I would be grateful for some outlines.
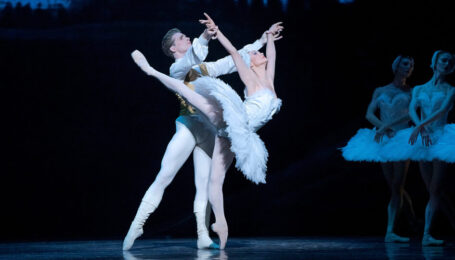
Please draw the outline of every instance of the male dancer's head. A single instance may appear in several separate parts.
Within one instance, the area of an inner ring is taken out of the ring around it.
[[[172,58],[177,59],[183,57],[189,48],[190,48],[191,44],[190,38],[188,37],[184,34],[178,29],[177,28],[173,28],[168,31],[164,36],[162,40],[162,49],[165,54],[166,55]]]

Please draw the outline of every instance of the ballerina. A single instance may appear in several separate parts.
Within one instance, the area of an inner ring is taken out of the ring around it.
[[[381,166],[388,185],[391,191],[391,198],[387,208],[388,216],[388,220],[385,238],[385,242],[409,242],[409,238],[400,236],[394,232],[397,218],[403,205],[404,200],[410,205],[411,213],[414,216],[411,199],[409,195],[404,188],[409,164],[409,160],[385,160],[382,156],[383,145],[389,141],[389,138],[393,137],[397,131],[407,128],[410,120],[408,109],[411,98],[410,89],[406,82],[412,73],[414,66],[414,62],[413,58],[399,55],[392,64],[392,70],[394,74],[394,80],[385,86],[376,89],[367,110],[366,119],[378,129],[360,129],[356,135],[351,139],[346,146],[342,148],[343,156],[346,160],[357,161],[370,161],[381,162]],[[380,118],[375,115],[376,110],[379,110]]]
[[[449,198],[443,189],[445,188],[444,181],[447,175],[446,167],[448,163],[455,163],[455,124],[447,124],[447,120],[448,114],[452,107],[455,99],[455,88],[446,81],[446,76],[455,71],[455,58],[451,53],[439,50],[433,54],[431,67],[434,72],[433,76],[430,81],[413,89],[412,98],[410,105],[410,114],[411,118],[416,125],[415,129],[408,129],[407,135],[410,131],[409,144],[415,146],[411,149],[412,153],[412,159],[419,161],[419,166],[421,174],[430,196],[425,212],[425,221],[424,232],[422,240],[422,245],[441,245],[445,241],[435,239],[430,233],[436,210],[440,207],[449,219],[453,227],[455,227],[454,215],[455,211]],[[416,112],[420,108],[420,117]],[[421,139],[418,143],[419,134]]]
[[[219,130],[215,139],[215,144],[212,156],[211,173],[209,183],[209,200],[217,221],[212,225],[212,230],[217,233],[220,240],[220,249],[225,249],[228,233],[227,221],[224,215],[222,187],[226,171],[236,155],[236,167],[241,169],[246,177],[256,183],[264,183],[267,156],[267,152],[263,143],[255,132],[268,121],[280,108],[281,100],[277,98],[273,85],[276,55],[274,41],[280,39],[279,33],[283,30],[281,23],[275,23],[267,32],[267,53],[268,59],[261,53],[257,51],[250,51],[244,60],[251,63],[249,68],[240,54],[219,29],[215,36],[232,57],[242,81],[246,86],[247,97],[244,103],[232,88],[220,80],[208,77],[202,77],[193,82],[196,91],[189,90],[182,82],[157,71],[149,65],[145,57],[136,49],[132,54],[133,59],[145,73],[158,79],[168,88],[184,98],[204,115]],[[205,13],[207,20],[201,20],[201,23],[206,24],[213,20]]]
[[[165,189],[172,181],[183,164],[193,151],[196,193],[193,207],[197,226],[197,245],[198,249],[211,248],[218,248],[217,244],[210,239],[207,228],[210,217],[210,210],[207,191],[211,161],[215,138],[213,131],[204,124],[196,110],[188,104],[181,97],[177,95],[180,101],[180,116],[175,120],[176,131],[167,147],[162,160],[161,168],[154,181],[149,188],[143,198],[136,215],[124,240],[123,250],[128,250],[133,246],[135,239],[142,235],[143,231],[142,227],[149,216],[159,205]],[[208,54],[208,42],[216,31],[215,23],[206,23],[207,28],[199,38],[195,38],[192,43],[179,29],[173,28],[166,33],[162,41],[162,49],[165,54],[175,60],[170,69],[171,77],[182,80],[190,89],[195,87],[190,83],[201,75],[213,77],[232,73],[236,71],[235,65],[230,55],[213,62],[203,62]],[[238,53],[246,55],[249,51],[258,50],[266,43],[267,37],[265,31],[260,38],[253,43],[243,47]]]

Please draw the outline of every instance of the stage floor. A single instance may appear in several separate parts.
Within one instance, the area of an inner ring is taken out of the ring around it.
[[[455,259],[455,246],[452,242],[440,247],[422,247],[418,241],[412,241],[408,244],[401,244],[383,243],[380,237],[305,237],[298,238],[230,238],[226,249],[222,251],[214,250],[197,250],[195,239],[160,239],[138,240],[132,250],[125,252],[121,251],[121,241],[116,240],[102,241],[78,241],[56,242],[12,243],[0,244],[0,259],[123,259],[128,260],[151,259],[246,259],[252,260],[257,259],[397,259],[423,259],[427,260],[442,259]]]

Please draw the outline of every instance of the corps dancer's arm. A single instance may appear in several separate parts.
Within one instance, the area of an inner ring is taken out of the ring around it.
[[[409,114],[411,119],[417,127],[415,127],[410,136],[409,139],[408,143],[412,145],[414,145],[417,139],[419,134],[421,134],[422,140],[423,145],[428,146],[432,144],[431,138],[430,137],[426,129],[423,125],[421,127],[421,122],[417,113],[417,109],[419,108],[419,105],[417,101],[418,94],[422,87],[420,85],[419,87],[415,87],[412,92],[412,96],[411,101],[409,107]]]
[[[418,114],[417,115],[417,110],[419,106],[417,100],[418,92],[419,92],[421,87],[415,87],[412,92],[411,103],[410,101],[409,110],[409,115],[411,119],[415,125],[419,125],[420,124],[420,120]]]
[[[380,92],[380,90],[376,89],[373,94],[372,100],[368,106],[367,112],[365,118],[372,124],[377,128],[382,128],[384,124],[375,114],[375,110],[376,111],[378,107],[377,98],[379,96]]]
[[[256,76],[254,74],[247,66],[239,53],[229,40],[227,39],[221,31],[217,31],[217,38],[219,41],[232,57],[234,62],[236,66],[240,77],[243,83],[246,85],[247,89],[254,88],[257,84]]]

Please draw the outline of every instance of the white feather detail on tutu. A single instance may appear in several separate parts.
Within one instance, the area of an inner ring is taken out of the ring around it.
[[[397,132],[397,134],[383,147],[382,156],[385,159],[389,161],[407,160],[409,159],[415,161],[431,161],[435,159],[451,163],[455,163],[455,124],[448,124],[430,135],[433,144],[427,147],[422,142],[421,136],[419,135],[414,145],[409,145],[409,139],[411,134],[414,129],[413,127],[404,129]]]
[[[382,150],[382,157],[387,161],[400,161],[409,160],[409,159],[418,161],[425,160],[433,160],[432,156],[429,149],[422,144],[422,140],[420,134],[414,146],[409,144],[409,139],[411,134],[414,129],[413,127],[398,131],[395,136],[388,141],[384,146]]]
[[[374,139],[376,133],[376,129],[368,129],[364,128],[358,130],[356,134],[348,141],[347,145],[341,148],[342,154],[345,160],[352,161],[382,162],[386,162],[381,156],[381,151],[385,143],[387,143],[389,139],[387,136],[384,136],[381,143],[377,143]]]
[[[243,173],[246,178],[257,184],[265,182],[268,154],[267,150],[263,142],[257,134],[250,128],[248,118],[244,104],[239,95],[227,84],[221,80],[209,77],[200,77],[193,83],[197,92],[202,94],[208,92],[218,101],[222,108],[223,119],[226,124],[225,130],[231,142],[231,151],[235,154],[236,162],[235,166]]]
[[[447,124],[445,126],[442,134],[432,148],[432,153],[434,154],[434,158],[447,162],[451,163],[455,163],[455,124]]]
[[[404,129],[399,131],[390,139],[385,136],[383,140],[380,144],[374,141],[375,129],[359,129],[355,136],[351,138],[346,146],[342,148],[342,155],[346,160],[353,161],[386,162],[403,161],[407,160],[420,161],[431,161],[436,159],[450,163],[455,163],[455,124],[448,124],[438,131],[436,131],[430,135],[433,144],[427,147],[422,142],[421,136],[419,135],[414,145],[409,144],[409,139],[414,127]]]

